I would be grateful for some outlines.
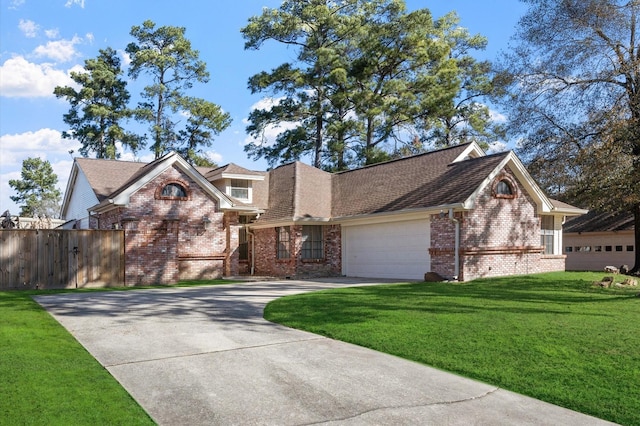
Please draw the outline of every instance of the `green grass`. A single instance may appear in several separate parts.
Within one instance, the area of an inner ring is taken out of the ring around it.
[[[0,291],[0,425],[153,425],[153,421],[109,373],[56,321],[39,305],[32,299],[33,295],[49,294],[72,291],[98,291],[133,290],[151,287],[126,287],[105,289],[45,291]],[[180,282],[179,286],[227,284],[231,281],[215,280],[214,281]]]
[[[614,422],[631,425],[640,425],[640,297],[636,297],[640,289],[595,289],[591,282],[600,280],[605,273],[552,273],[545,274],[473,281],[469,283],[419,283],[338,289],[287,297],[270,302],[265,311],[265,319],[413,360]]]

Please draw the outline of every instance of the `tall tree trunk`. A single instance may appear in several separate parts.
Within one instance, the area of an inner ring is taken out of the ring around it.
[[[370,117],[367,117],[366,139],[365,154],[365,165],[372,164],[373,157],[372,153],[373,145],[373,128],[374,118]]]
[[[322,112],[319,112],[316,116],[315,142],[314,159],[314,167],[321,168],[321,161],[322,139],[323,135],[322,133],[323,119]]]
[[[154,149],[155,159],[159,159],[161,156],[162,132],[162,125],[163,103],[163,96],[162,91],[158,97],[158,101],[156,115],[156,120],[155,139],[153,149]]]

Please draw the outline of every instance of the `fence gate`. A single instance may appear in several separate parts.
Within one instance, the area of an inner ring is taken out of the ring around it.
[[[124,230],[69,230],[47,229],[30,229],[28,230],[0,230],[0,290],[19,289],[42,289],[96,287],[123,286],[125,281]]]

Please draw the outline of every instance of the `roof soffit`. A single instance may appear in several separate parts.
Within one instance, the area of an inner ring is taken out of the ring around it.
[[[470,158],[477,158],[481,157],[486,156],[486,154],[479,145],[475,142],[471,142],[460,155],[451,162],[454,163],[466,160]]]
[[[206,179],[213,182],[222,179],[236,179],[256,181],[263,181],[265,178],[265,173],[251,170],[244,168],[233,163],[229,163],[216,169],[211,170],[204,175]]]
[[[75,185],[79,171],[79,168],[75,159],[74,160],[70,174],[64,194],[64,196],[60,212],[62,218],[66,213],[67,208],[68,210],[68,205],[70,201],[72,189]]]

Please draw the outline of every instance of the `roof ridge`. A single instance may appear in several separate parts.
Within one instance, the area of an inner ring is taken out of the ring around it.
[[[99,158],[79,157],[74,157],[74,160],[80,160],[84,161],[85,160],[89,161],[110,162],[130,163],[134,164],[148,164],[148,162],[130,160],[112,159]]]
[[[451,166],[460,164],[473,161],[480,161],[489,159],[500,156],[506,156],[513,152],[513,150],[509,150],[507,151],[503,151],[482,156],[478,157],[469,157],[459,161],[451,163],[447,166]]]
[[[429,151],[405,157],[397,158],[373,164],[363,166],[353,169],[341,171],[333,173],[335,175],[347,173],[375,167],[389,164],[400,161],[405,161],[407,160],[425,156],[444,152],[445,151],[453,149],[458,149],[472,144],[474,142],[467,142],[467,143],[450,146]]]

